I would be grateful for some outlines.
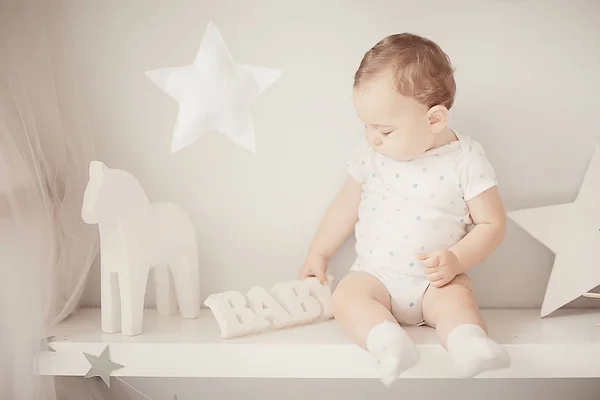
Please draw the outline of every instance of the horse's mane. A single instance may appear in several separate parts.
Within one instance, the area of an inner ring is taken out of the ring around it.
[[[82,210],[82,217],[87,214],[96,216],[89,219],[91,221],[107,220],[109,218],[122,219],[151,207],[151,204],[145,192],[140,183],[134,175],[124,170],[108,168],[102,163],[97,161],[93,161],[90,166],[90,177],[84,198],[84,203],[87,203]],[[103,208],[104,217],[98,216],[98,208]]]
[[[133,205],[137,203],[150,206],[150,202],[143,188],[138,180],[134,175],[127,171],[118,169],[107,169],[104,179],[108,180],[111,179],[119,179],[127,182],[127,189],[132,188],[126,193],[119,193],[118,195],[122,197],[125,202]]]

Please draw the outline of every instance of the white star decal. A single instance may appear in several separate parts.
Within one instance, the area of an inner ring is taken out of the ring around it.
[[[233,142],[254,153],[255,149],[255,134],[249,107],[252,100],[264,91],[281,75],[281,71],[268,68],[234,64],[222,36],[214,24],[209,23],[193,64],[180,67],[159,69],[146,72],[146,76],[179,103],[178,113],[172,141],[171,151],[175,152],[189,145],[202,136],[214,130],[226,134]]]
[[[555,253],[555,261],[546,290],[541,312],[542,318],[600,285],[600,262],[596,254],[600,247],[600,145],[597,144],[580,190],[575,201],[571,203],[520,210],[508,213],[509,217],[543,244]]]

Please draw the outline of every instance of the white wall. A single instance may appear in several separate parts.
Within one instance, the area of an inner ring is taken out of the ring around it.
[[[571,201],[576,194],[595,141],[599,136],[595,98],[600,91],[600,30],[598,23],[600,3],[594,0],[562,1],[384,1],[179,0],[175,1],[141,0],[115,1],[67,0],[85,75],[88,107],[95,134],[98,154],[109,166],[126,169],[138,176],[153,201],[172,200],[187,208],[198,228],[204,295],[228,289],[246,290],[253,285],[264,285],[295,278],[317,224],[343,179],[345,161],[361,136],[361,126],[351,105],[352,76],[364,52],[383,36],[400,31],[417,32],[435,40],[448,52],[456,68],[458,91],[451,126],[483,143],[497,169],[507,209]],[[283,69],[284,75],[251,105],[257,134],[257,155],[234,146],[225,136],[212,135],[173,155],[169,152],[177,105],[144,76],[145,70],[191,63],[209,19],[217,24],[236,62]],[[482,307],[539,307],[553,260],[553,254],[511,222],[505,243],[492,258],[471,272]],[[353,242],[349,242],[332,264],[332,272],[341,277],[353,257]],[[95,270],[85,298],[88,303],[97,303],[99,281]]]
[[[320,217],[343,181],[345,160],[361,136],[361,126],[351,106],[352,76],[364,52],[383,36],[408,30],[436,40],[449,54],[457,70],[458,93],[451,126],[483,143],[499,174],[502,193],[508,209],[570,201],[575,197],[599,130],[597,123],[597,95],[600,91],[600,2],[593,0],[502,1],[498,0],[446,1],[238,0],[66,0],[86,80],[87,104],[100,158],[112,167],[128,169],[140,179],[152,201],[174,200],[189,211],[198,229],[204,295],[229,289],[241,290],[295,278]],[[171,156],[169,150],[177,104],[144,77],[145,70],[191,63],[209,19],[217,24],[236,62],[283,69],[285,75],[253,103],[252,109],[257,135],[256,156],[233,145],[224,136],[212,135]],[[554,257],[548,250],[511,223],[505,243],[491,259],[471,272],[482,307],[539,307]],[[531,398],[531,393],[558,393],[556,387],[571,387],[563,396],[579,392],[578,399],[589,399],[598,389],[598,381],[573,381],[567,386],[545,382],[481,383],[465,385],[453,383],[427,385],[431,397],[468,390],[474,398],[482,398],[475,393],[497,393],[497,398]],[[235,384],[198,381],[174,381],[169,385],[154,380],[139,383],[157,397],[177,392],[182,400],[201,392],[201,387],[222,397],[240,398]],[[350,241],[331,266],[334,273],[341,277],[351,260],[353,249]],[[289,393],[260,382],[248,384],[254,393],[266,393],[266,398],[289,397]],[[85,297],[87,304],[98,304],[99,280],[95,269]],[[314,383],[313,395],[338,390],[340,382]],[[364,384],[370,395],[382,391],[375,383]],[[524,397],[505,391],[516,384]]]

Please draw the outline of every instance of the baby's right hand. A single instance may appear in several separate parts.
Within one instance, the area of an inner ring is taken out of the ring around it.
[[[305,261],[300,271],[300,279],[304,279],[310,277],[316,277],[323,285],[327,285],[326,269],[327,271],[327,263],[325,259],[321,256],[317,255],[318,256],[309,256]]]

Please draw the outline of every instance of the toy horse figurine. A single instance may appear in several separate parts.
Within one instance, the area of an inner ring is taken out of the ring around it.
[[[197,318],[200,310],[199,268],[195,230],[187,214],[178,206],[172,203],[161,203],[151,204],[137,179],[131,174],[122,170],[109,168],[100,161],[91,161],[89,169],[89,181],[85,191],[81,215],[86,224],[99,224],[101,267],[101,309],[102,331],[109,334],[121,331],[123,335],[132,336],[142,333],[142,320],[147,281],[150,268],[155,268],[156,300],[158,315],[170,315],[176,312],[178,303],[180,314],[185,318]],[[176,298],[172,290],[174,284]]]

